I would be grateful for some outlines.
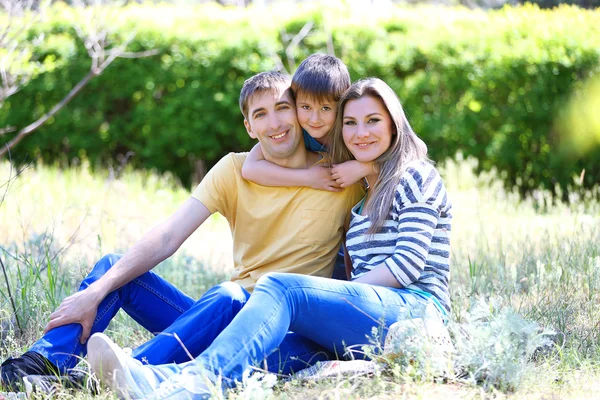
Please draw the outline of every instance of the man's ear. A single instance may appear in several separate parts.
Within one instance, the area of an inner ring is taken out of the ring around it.
[[[247,131],[247,132],[252,139],[256,139],[256,135],[253,133],[250,125],[246,118],[245,120],[244,118],[244,125]]]

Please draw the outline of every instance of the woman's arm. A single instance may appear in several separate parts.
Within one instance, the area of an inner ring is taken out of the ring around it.
[[[306,169],[285,168],[265,160],[259,143],[253,147],[248,155],[242,167],[242,174],[243,178],[263,186],[304,186],[319,190],[338,192],[342,190],[331,175],[330,169],[326,165],[318,164]]]
[[[396,278],[385,265],[381,265],[368,272],[363,274],[353,281],[356,282],[382,286],[400,288],[401,286]]]

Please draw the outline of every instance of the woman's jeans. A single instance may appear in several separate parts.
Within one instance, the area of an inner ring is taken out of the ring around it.
[[[158,335],[153,339],[134,350],[133,357],[152,365],[190,361],[189,353],[195,357],[207,349],[214,340],[243,308],[251,295],[237,283],[228,282],[215,286],[196,301],[153,272],[149,272],[144,274],[110,294],[100,303],[91,333],[103,332],[120,308],[149,331]],[[82,329],[81,324],[70,324],[53,329],[36,342],[30,350],[44,355],[63,372],[75,366],[86,353],[86,344],[80,344]],[[271,372],[289,373],[313,364],[317,361],[329,359],[334,356],[316,343],[296,334],[291,332],[285,333],[277,352],[273,352],[263,365]],[[81,284],[79,290],[83,290],[103,276],[118,260],[121,256],[117,255],[107,255],[100,260]],[[243,328],[234,340],[238,341],[252,332]]]
[[[178,372],[185,371],[193,374],[207,372],[209,376],[223,376],[226,385],[241,379],[244,371],[251,368],[281,346],[290,330],[301,336],[314,342],[331,352],[354,358],[365,358],[362,345],[375,344],[381,349],[389,326],[401,318],[411,318],[421,316],[429,299],[407,290],[302,275],[281,273],[269,273],[260,278],[249,300],[233,320],[200,355],[196,360],[179,366],[167,365],[158,367],[168,376]]]

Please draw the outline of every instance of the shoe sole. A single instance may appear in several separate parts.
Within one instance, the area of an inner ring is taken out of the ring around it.
[[[121,350],[112,340],[102,333],[96,333],[88,340],[88,360],[91,370],[104,385],[115,391],[120,399],[132,399],[128,390],[130,386],[129,382],[133,382],[133,378],[127,367],[122,363],[117,355]]]

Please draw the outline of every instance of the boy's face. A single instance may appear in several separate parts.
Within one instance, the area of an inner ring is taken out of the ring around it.
[[[259,140],[265,159],[275,163],[279,160],[284,160],[294,155],[302,143],[302,133],[296,117],[294,102],[290,91],[287,87],[283,87],[278,90],[268,91],[255,95],[248,105],[248,115],[244,122],[246,129],[251,137]]]
[[[311,136],[323,144],[328,134],[332,129],[335,123],[337,106],[336,102],[332,100],[322,99],[319,100],[298,94],[296,101],[296,108],[299,123]]]

